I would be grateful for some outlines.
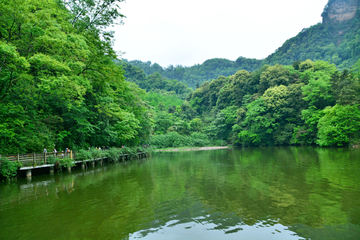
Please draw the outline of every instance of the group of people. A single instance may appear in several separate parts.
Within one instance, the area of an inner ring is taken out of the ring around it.
[[[60,153],[65,154],[63,153],[68,154],[70,153],[70,149],[68,148],[65,149],[65,150]],[[44,146],[43,153],[46,154],[48,152],[46,148]],[[59,152],[55,149],[57,148],[54,148],[52,152],[52,153],[56,153],[55,154]]]
[[[101,147],[95,147],[95,149],[100,150],[108,150],[111,148],[108,146],[103,146]],[[62,153],[62,156],[65,152],[65,154],[69,154],[70,153],[70,149],[68,148],[66,148],[65,151],[60,152]],[[56,153],[58,152],[55,147],[52,152],[53,153],[57,154]],[[47,150],[44,146],[43,153],[46,154],[47,152]],[[142,146],[145,148],[146,147],[149,147],[149,144],[147,144]],[[125,148],[125,145],[123,145],[122,148]],[[91,147],[89,147],[88,150],[91,150]]]
[[[95,147],[96,150],[108,150],[111,148],[109,146],[105,146],[107,147],[103,146],[101,147]],[[89,147],[88,150],[91,150],[91,147]]]

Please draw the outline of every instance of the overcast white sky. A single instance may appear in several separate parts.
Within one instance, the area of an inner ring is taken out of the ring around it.
[[[124,24],[115,27],[115,37],[114,50],[125,52],[121,57],[131,60],[149,61],[158,63],[162,66],[176,65],[191,66],[211,58],[223,58],[234,60],[241,56],[249,58],[263,59],[272,53],[288,39],[295,36],[303,29],[321,22],[321,14],[328,0],[229,0],[127,0],[120,4],[122,14],[126,16]]]

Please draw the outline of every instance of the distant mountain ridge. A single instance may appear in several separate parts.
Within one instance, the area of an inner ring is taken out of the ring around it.
[[[278,49],[264,60],[264,64],[284,64],[288,65],[297,60],[303,61],[307,59],[314,60],[324,60],[336,64],[339,69],[351,68],[360,57],[360,13],[359,8],[360,4],[360,0],[330,0],[328,4],[326,5],[322,14],[323,22],[302,30],[297,36],[289,39]]]
[[[348,69],[352,67],[360,57],[360,0],[329,0],[322,14],[323,22],[304,29],[294,37],[289,39],[273,53],[263,60],[252,59],[240,57],[235,61],[218,58],[206,60],[204,63],[195,65],[190,67],[178,66],[171,66],[164,68],[156,63],[138,61],[125,61],[134,66],[143,69],[146,74],[151,74],[158,72],[165,77],[178,80],[193,88],[206,81],[214,79],[221,75],[228,76],[234,74],[239,70],[243,69],[251,72],[259,68],[265,64],[272,65],[278,64],[289,65],[298,60],[303,61],[309,59],[314,61],[319,60],[328,61],[337,65],[338,69]]]
[[[360,1],[358,0],[330,0],[327,5],[326,5],[322,14],[323,19],[323,23],[328,24],[326,23],[333,22],[340,22],[354,18],[356,14],[356,12],[360,5]]]
[[[221,75],[226,76],[232,75],[239,70],[244,69],[248,71],[253,71],[259,68],[263,65],[263,61],[261,60],[239,57],[236,61],[232,61],[227,59],[219,58],[210,59],[206,60],[203,64],[197,64],[191,67],[177,66],[175,67],[171,65],[169,67],[165,68],[156,63],[147,62],[143,62],[139,60],[129,61],[125,59],[122,61],[123,69],[127,68],[128,63],[134,67],[142,69],[146,75],[150,75],[156,73],[156,72],[169,79],[175,79],[186,84],[190,87],[194,89],[199,85],[205,81],[214,79]],[[128,77],[132,79],[134,78],[129,75]]]

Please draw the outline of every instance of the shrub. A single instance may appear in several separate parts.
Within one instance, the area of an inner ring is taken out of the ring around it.
[[[58,160],[60,168],[61,167],[70,168],[74,166],[75,166],[75,161],[74,163],[73,159],[67,158],[59,158]]]
[[[123,152],[122,149],[116,148],[112,148],[109,150],[103,151],[105,152],[105,156],[111,161],[115,162],[119,161],[120,157],[120,156],[122,153]]]
[[[16,162],[10,161],[9,160],[5,158],[1,158],[0,161],[1,165],[0,170],[1,175],[5,177],[5,178],[9,180],[17,175],[17,171],[20,166],[21,168],[22,164],[20,162]]]
[[[137,149],[135,148],[128,147],[121,149],[123,150],[123,154],[127,154],[131,156],[135,156],[137,153]]]
[[[76,160],[85,160],[92,159],[94,158],[92,154],[92,151],[86,150],[79,150],[76,154]]]
[[[227,145],[226,141],[222,140],[214,140],[214,145],[217,146],[226,146]]]
[[[58,159],[59,158],[56,158],[52,156],[47,158],[47,163],[50,164],[55,164],[56,161],[57,163]]]
[[[98,149],[93,148],[90,150],[88,151],[92,154],[90,155],[92,159],[94,159],[102,157],[103,151]]]
[[[210,140],[209,142],[208,137],[206,134],[195,132],[190,135],[192,136],[183,136],[176,132],[169,132],[169,133],[158,135],[152,137],[152,145],[154,145],[158,147],[159,148],[163,148],[184,147],[200,147],[207,146],[211,145]]]
[[[323,110],[324,116],[319,119],[318,126],[318,138],[317,143],[321,146],[345,146],[352,142],[350,141],[358,140],[360,136],[360,114],[359,105],[338,105],[338,104],[333,107],[328,107]]]

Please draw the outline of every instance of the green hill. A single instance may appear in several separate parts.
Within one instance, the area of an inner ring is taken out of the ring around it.
[[[360,11],[358,10],[354,18],[340,22],[320,23],[309,28],[304,29],[296,36],[288,40],[272,54],[264,60],[264,64],[270,64],[272,65],[277,63],[287,65],[297,60],[303,61],[307,59],[328,61],[337,65],[338,69],[349,69],[360,57]]]
[[[254,71],[262,66],[262,60],[252,59],[241,57],[239,57],[236,61],[232,61],[227,59],[218,58],[206,60],[203,64],[197,64],[193,66],[189,67],[179,65],[175,67],[171,65],[166,68],[161,67],[158,63],[144,62],[137,60],[131,61],[123,60],[124,65],[129,64],[133,66],[141,69],[148,75],[159,73],[164,77],[171,79],[175,79],[181,82],[186,84],[190,87],[194,89],[199,85],[205,81],[214,79],[221,75],[228,76],[233,74],[239,70],[244,69],[248,71]]]

